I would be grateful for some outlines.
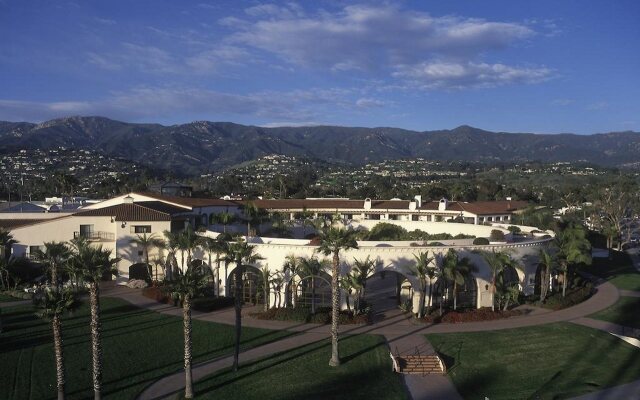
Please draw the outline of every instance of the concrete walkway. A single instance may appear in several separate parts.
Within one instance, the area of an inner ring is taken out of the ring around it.
[[[603,322],[584,317],[609,307],[618,301],[620,294],[617,288],[609,282],[601,280],[596,283],[597,292],[588,300],[575,306],[563,310],[552,312],[548,310],[531,308],[527,315],[500,320],[459,324],[424,324],[418,323],[397,309],[386,309],[380,318],[375,318],[376,322],[370,325],[342,325],[339,330],[343,334],[373,334],[385,336],[391,348],[405,349],[418,348],[433,350],[424,335],[430,333],[444,333],[489,331],[531,326],[563,321],[595,325]],[[260,320],[247,316],[253,311],[258,311],[257,307],[243,308],[243,326],[297,332],[301,334],[242,352],[240,358],[241,362],[253,360],[320,340],[328,338],[330,326],[279,321]],[[426,377],[416,376],[405,376],[405,381],[413,399],[455,399],[460,398],[454,386],[446,376],[430,375]],[[169,305],[161,304],[142,296],[141,291],[113,285],[105,285],[102,292],[103,296],[120,298],[139,307],[169,315],[181,317],[181,309]],[[180,372],[166,377],[154,383],[141,394],[140,399],[154,399],[165,398],[184,389],[184,373]],[[193,371],[194,382],[232,364],[232,357],[226,356],[197,365]],[[209,313],[192,312],[194,319],[232,325],[236,322],[233,307]]]

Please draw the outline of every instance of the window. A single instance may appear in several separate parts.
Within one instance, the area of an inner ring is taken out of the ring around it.
[[[43,249],[44,246],[29,246],[29,253],[30,257],[33,257],[38,251]]]
[[[147,233],[151,233],[151,226],[149,225],[133,225],[131,229],[132,233],[140,234]]]
[[[90,237],[94,230],[94,225],[80,225],[79,232],[81,237]]]

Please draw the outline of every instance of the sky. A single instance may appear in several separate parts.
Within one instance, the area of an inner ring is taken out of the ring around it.
[[[169,125],[201,120],[224,121],[263,126],[336,125],[373,127],[384,126],[424,131],[468,125],[495,131],[547,133],[573,132],[583,134],[640,129],[640,4],[637,0],[435,1],[302,1],[298,2],[130,0],[80,1],[0,0],[0,120],[37,122],[73,115],[97,115],[129,122],[155,122]]]

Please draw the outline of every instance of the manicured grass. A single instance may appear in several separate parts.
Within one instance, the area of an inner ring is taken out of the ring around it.
[[[608,308],[590,316],[593,318],[611,322],[621,325],[640,329],[640,316],[639,312],[640,308],[640,298],[634,297],[620,297],[620,299],[612,306]]]
[[[428,339],[443,356],[449,369],[449,375],[460,393],[467,399],[546,399],[567,398],[640,379],[640,350],[607,333],[568,323],[558,323],[533,327],[488,332],[427,335]]]
[[[612,259],[604,258],[594,258],[592,265],[584,267],[584,270],[590,273],[603,278],[610,282],[620,289],[629,290],[640,291],[640,273],[635,269],[629,256],[623,252],[611,251]]]
[[[102,298],[102,309],[104,366],[103,381],[103,398],[132,399],[148,385],[163,376],[181,369],[183,362],[183,348],[182,319],[140,309],[118,299]],[[0,399],[55,399],[55,365],[51,331],[48,323],[34,316],[33,307],[24,305],[3,309],[2,314],[4,332],[0,334]],[[92,399],[90,342],[88,308],[85,304],[74,316],[66,317],[63,322],[63,334],[67,380],[68,399]],[[230,326],[193,320],[193,346],[195,362],[232,352],[234,327]],[[290,333],[246,328],[242,335],[243,347],[253,347],[286,336]]]
[[[358,335],[341,339],[340,348],[343,363],[337,368],[329,367],[330,345],[328,340],[308,345],[243,366],[237,373],[227,369],[196,383],[195,390],[197,399],[220,399],[257,400],[280,399],[287,400],[306,399],[407,399],[408,395],[405,390],[401,376],[392,372],[388,349],[383,337],[368,335]]]
[[[14,297],[8,295],[3,293],[0,293],[0,302],[1,302],[20,301],[25,299],[21,299]]]

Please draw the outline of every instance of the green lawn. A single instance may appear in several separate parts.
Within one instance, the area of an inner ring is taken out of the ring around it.
[[[2,302],[21,301],[25,299],[22,299],[10,296],[8,294],[0,293],[0,303]]]
[[[589,328],[568,323],[558,323],[533,327],[488,332],[427,335],[428,339],[443,356],[449,368],[449,376],[465,399],[548,399],[567,398],[640,379],[640,350],[609,334]]]
[[[640,291],[640,274],[633,266],[630,258],[625,252],[620,252],[612,251],[612,259],[604,258],[594,258],[592,265],[584,267],[585,271],[608,280],[617,287],[624,290],[629,290]]]
[[[104,366],[103,386],[103,397],[114,399],[133,399],[145,387],[165,375],[181,369],[183,361],[182,319],[140,309],[121,300],[104,298],[102,305]],[[0,334],[0,399],[55,399],[55,371],[52,338],[49,324],[34,316],[32,306],[23,306],[2,309],[4,332]],[[67,391],[69,399],[84,399],[92,397],[89,325],[87,305],[70,317],[66,317],[63,323],[63,336],[67,375]],[[233,327],[193,320],[193,345],[195,361],[200,361],[231,352],[233,343]],[[284,332],[245,328],[243,332],[243,347],[252,347],[288,335]]]
[[[219,399],[258,400],[279,399],[284,400],[307,399],[407,399],[408,395],[405,390],[401,376],[392,372],[388,349],[383,337],[368,335],[360,335],[343,338],[340,343],[342,366],[335,368],[329,367],[330,345],[329,341],[323,341],[270,357],[242,367],[239,372],[235,373],[228,369],[206,378],[195,385],[196,397],[200,399]]]
[[[608,308],[590,316],[593,318],[611,322],[621,325],[640,329],[640,298],[634,297],[620,297],[620,299],[612,306]]]

